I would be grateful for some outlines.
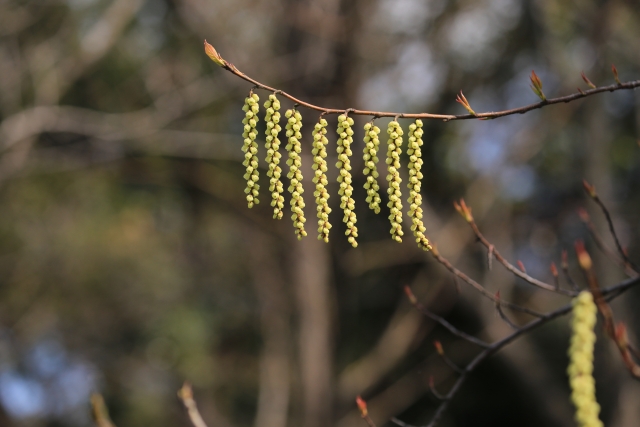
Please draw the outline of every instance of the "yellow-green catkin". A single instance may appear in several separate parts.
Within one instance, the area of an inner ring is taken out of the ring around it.
[[[377,154],[379,147],[379,137],[380,129],[371,122],[364,125],[365,136],[364,141],[365,146],[364,149],[363,158],[365,167],[363,172],[366,178],[364,187],[367,192],[367,196],[366,200],[370,207],[377,215],[380,211],[380,207],[381,199],[378,192],[379,188],[377,181],[378,176],[377,165],[379,161]]]
[[[422,221],[423,213],[421,206],[422,202],[421,189],[421,180],[424,176],[421,172],[421,168],[423,164],[421,149],[423,143],[422,138],[423,132],[422,128],[423,124],[419,119],[409,126],[408,143],[407,153],[409,156],[409,162],[408,166],[409,178],[408,187],[410,191],[408,202],[410,206],[408,214],[412,221],[411,229],[419,247],[427,251],[431,249],[431,245],[424,233],[426,229]]]
[[[329,241],[329,234],[331,227],[329,220],[329,216],[331,209],[328,204],[328,200],[330,196],[326,188],[328,181],[326,174],[328,169],[326,160],[327,154],[326,147],[329,141],[326,137],[327,129],[327,121],[322,117],[314,128],[312,133],[313,139],[313,146],[312,153],[314,161],[313,167],[314,173],[313,181],[316,185],[314,195],[316,199],[318,223],[318,240]]]
[[[597,309],[591,293],[583,290],[573,301],[572,337],[569,352],[570,363],[568,369],[568,373],[572,392],[571,397],[576,410],[575,418],[579,427],[603,427],[603,423],[598,418],[600,407],[595,398],[595,381],[593,375],[593,354],[596,337],[594,331],[596,320]]]
[[[273,215],[274,219],[281,219],[283,216],[284,200],[283,193],[283,185],[280,179],[282,170],[279,165],[281,155],[279,151],[280,141],[278,137],[281,127],[279,123],[281,116],[279,112],[280,108],[280,103],[274,94],[270,94],[268,99],[264,104],[266,111],[265,117],[266,125],[266,129],[265,146],[267,150],[266,160],[268,164],[268,169],[267,174],[270,178],[270,184],[269,189],[272,194],[272,198],[271,205],[274,209]]]
[[[296,234],[299,240],[307,234],[304,228],[304,224],[306,220],[304,216],[304,210],[305,204],[302,195],[304,191],[302,183],[303,178],[301,170],[301,136],[302,119],[301,114],[295,109],[286,110],[285,116],[288,120],[286,126],[286,135],[288,138],[288,143],[286,149],[289,155],[287,162],[289,168],[289,172],[287,176],[290,180],[290,185],[288,189],[292,196],[291,201],[292,218]]]
[[[247,168],[244,177],[247,182],[247,186],[245,191],[249,209],[259,203],[258,196],[260,187],[258,183],[259,176],[258,169],[258,145],[256,141],[257,133],[256,127],[258,120],[259,105],[258,103],[259,99],[258,95],[252,92],[246,99],[243,108],[245,112],[245,118],[243,119],[244,129],[243,135],[244,141],[242,149],[245,154],[245,158],[243,165]]]
[[[388,124],[387,132],[389,136],[386,162],[388,170],[387,179],[389,182],[388,192],[389,198],[388,206],[390,209],[390,213],[389,217],[391,225],[390,231],[392,238],[398,242],[402,242],[402,237],[404,233],[402,229],[402,203],[400,185],[402,181],[399,174],[400,166],[400,156],[402,152],[402,139],[403,131],[397,121],[393,120]]]
[[[344,213],[343,221],[347,227],[345,234],[348,238],[349,243],[354,247],[357,247],[357,243],[358,231],[355,225],[357,221],[356,215],[354,211],[355,207],[355,202],[352,196],[353,192],[350,161],[349,157],[353,154],[350,146],[353,141],[353,131],[351,127],[354,123],[352,118],[343,114],[338,117],[338,123],[337,132],[339,137],[337,143],[338,161],[335,166],[339,169],[338,181],[340,184],[339,193],[341,197],[341,207]]]

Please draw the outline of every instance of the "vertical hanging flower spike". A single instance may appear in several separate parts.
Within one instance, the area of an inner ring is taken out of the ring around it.
[[[350,160],[349,158],[352,154],[350,146],[353,141],[353,131],[351,127],[354,123],[353,119],[343,114],[338,117],[338,123],[337,132],[339,137],[337,143],[338,161],[335,166],[339,169],[338,181],[340,185],[339,193],[341,197],[341,207],[344,213],[343,222],[345,222],[347,227],[345,234],[348,238],[349,243],[354,247],[357,247],[357,243],[358,231],[355,225],[357,221],[356,215],[354,211],[355,206],[355,202],[352,196],[353,192]]]
[[[328,200],[330,196],[326,188],[328,184],[326,173],[328,169],[326,160],[327,154],[326,147],[328,140],[325,136],[327,132],[326,127],[328,122],[322,117],[314,128],[312,133],[313,137],[313,146],[312,153],[314,157],[314,162],[313,166],[314,174],[313,181],[316,185],[314,195],[316,199],[318,223],[318,240],[329,241],[329,232],[331,228],[328,218],[331,209],[328,204]]]
[[[593,330],[596,322],[597,309],[591,293],[583,290],[573,301],[572,337],[569,352],[570,361],[568,372],[572,392],[571,397],[576,409],[575,418],[579,427],[603,427],[603,423],[598,419],[600,408],[595,397],[595,381],[593,375],[593,354],[596,337]]]
[[[304,210],[305,204],[302,195],[304,191],[302,184],[301,159],[300,155],[301,149],[301,145],[300,141],[302,137],[300,130],[302,126],[302,118],[300,113],[294,109],[286,110],[285,117],[288,119],[286,127],[286,135],[288,138],[288,143],[286,149],[289,155],[287,162],[289,168],[289,172],[287,176],[290,180],[290,185],[288,189],[292,196],[291,200],[292,218],[296,234],[299,240],[307,234],[304,228],[304,224],[306,220],[304,216]]]
[[[267,174],[270,178],[270,184],[269,189],[272,194],[272,200],[271,205],[274,209],[273,215],[274,219],[281,219],[283,215],[282,209],[284,208],[283,185],[280,179],[281,171],[279,164],[281,157],[279,150],[280,142],[278,135],[282,127],[278,124],[280,119],[280,102],[273,93],[264,104],[266,111],[265,122],[266,120],[266,141],[265,146],[267,150],[266,160],[268,164],[268,169]]]
[[[378,192],[379,188],[377,181],[378,176],[377,165],[379,161],[377,154],[379,147],[379,137],[380,129],[371,122],[364,125],[365,136],[364,141],[365,145],[364,149],[363,158],[365,167],[363,172],[366,178],[364,187],[367,192],[367,196],[366,200],[370,208],[377,214],[381,211],[379,206],[381,199]]]
[[[256,141],[257,133],[256,127],[258,120],[259,105],[258,104],[259,98],[257,94],[251,92],[249,96],[245,99],[245,103],[242,110],[246,112],[243,120],[244,130],[243,134],[244,142],[242,149],[245,154],[245,158],[243,165],[247,168],[244,177],[247,182],[247,186],[245,190],[248,207],[252,208],[254,204],[258,204],[259,186],[258,181],[259,177],[258,168],[258,145]]]
[[[392,238],[398,242],[402,241],[403,232],[402,227],[402,203],[400,185],[402,181],[399,174],[400,164],[400,156],[402,152],[402,138],[403,132],[398,122],[394,120],[388,124],[387,133],[389,134],[387,156],[386,161],[388,170],[387,179],[389,183],[388,193],[389,197],[388,207],[390,208],[390,213],[389,217],[391,225],[390,231]]]
[[[424,233],[426,229],[422,221],[423,213],[421,206],[422,202],[421,189],[421,180],[423,176],[421,172],[423,161],[421,157],[421,147],[423,144],[422,138],[423,132],[422,128],[423,124],[419,119],[409,126],[409,132],[407,153],[409,156],[409,166],[408,164],[409,178],[408,187],[410,191],[408,202],[410,206],[408,213],[412,221],[411,229],[419,247],[427,251],[432,248]]]

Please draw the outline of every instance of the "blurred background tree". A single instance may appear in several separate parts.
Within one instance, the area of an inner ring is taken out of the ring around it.
[[[298,243],[289,220],[272,221],[266,191],[261,206],[246,210],[241,150],[241,105],[251,86],[216,67],[202,52],[202,40],[207,37],[225,57],[251,76],[314,103],[330,107],[461,114],[454,95],[462,88],[476,111],[505,109],[537,101],[528,86],[528,73],[535,68],[549,97],[574,92],[583,70],[597,85],[613,83],[608,67],[615,62],[623,82],[640,76],[640,9],[634,1],[492,0],[297,0],[0,0],[0,419],[0,426],[90,426],[89,393],[102,392],[118,427],[189,425],[175,393],[184,379],[193,383],[201,411],[212,427],[361,426],[353,397],[361,393],[368,399],[372,416],[381,422],[396,414],[416,424],[427,422],[437,403],[429,392],[429,376],[445,391],[456,375],[439,359],[431,343],[438,338],[456,361],[468,361],[476,351],[412,309],[401,289],[409,283],[423,303],[466,331],[492,340],[509,332],[490,303],[463,286],[408,239],[402,245],[389,240],[386,214],[375,216],[366,208],[362,174],[354,175],[360,246],[353,250],[342,236],[335,177],[330,175],[334,230],[329,246],[311,236]],[[581,179],[589,180],[608,204],[630,257],[638,260],[640,215],[640,92],[622,91],[493,121],[425,122],[425,224],[442,253],[493,292],[533,308],[544,309],[568,302],[564,297],[538,292],[497,268],[488,271],[485,254],[450,203],[464,196],[484,232],[509,259],[522,261],[530,274],[549,280],[548,264],[577,238],[589,238],[575,211],[585,203]],[[568,322],[563,318],[507,348],[473,374],[441,425],[567,426],[573,422],[567,379]],[[597,390],[605,426],[636,426],[640,421],[640,385],[629,378],[610,342],[602,339],[595,350]],[[637,289],[614,303],[616,313],[631,325],[640,325]],[[303,166],[310,177],[310,133],[317,116],[304,112]],[[595,260],[601,282],[610,285],[625,277],[598,255]],[[357,118],[354,153],[362,153],[362,118]],[[314,224],[311,185],[307,185],[308,224]],[[362,169],[362,159],[353,155],[354,170]],[[597,226],[604,231],[600,213],[593,214]]]

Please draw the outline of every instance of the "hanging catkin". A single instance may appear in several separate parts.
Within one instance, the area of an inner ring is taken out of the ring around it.
[[[325,136],[327,132],[326,127],[328,122],[322,117],[314,128],[312,133],[313,139],[313,146],[312,153],[314,161],[313,167],[314,173],[313,181],[316,185],[314,195],[316,199],[318,223],[318,239],[327,242],[329,241],[329,234],[331,227],[328,219],[331,209],[328,204],[328,200],[330,196],[326,188],[328,184],[326,173],[328,169],[326,160],[327,154],[326,147],[328,140]]]
[[[294,109],[286,110],[285,117],[288,119],[286,127],[286,135],[288,138],[288,143],[286,149],[289,155],[287,162],[289,168],[289,172],[287,176],[290,180],[290,185],[288,189],[291,194],[291,201],[292,219],[295,229],[296,234],[299,240],[307,234],[304,228],[304,224],[306,220],[304,216],[304,210],[305,204],[302,195],[304,191],[302,184],[301,159],[300,155],[301,151],[301,145],[300,141],[302,137],[300,130],[302,126],[302,118],[300,113]]]
[[[408,214],[412,221],[411,229],[417,242],[418,246],[424,250],[430,250],[431,246],[424,233],[426,229],[422,221],[423,213],[421,206],[422,202],[421,189],[421,180],[423,176],[421,172],[423,161],[421,157],[421,147],[423,144],[422,138],[423,132],[422,128],[423,124],[419,119],[409,126],[409,130],[407,154],[409,155],[409,162],[408,166],[409,178],[408,187],[410,191],[408,201],[410,207]]]
[[[403,132],[398,122],[395,119],[388,124],[387,132],[389,136],[386,162],[388,170],[387,179],[389,182],[388,192],[389,198],[388,206],[390,209],[390,213],[389,217],[391,225],[390,231],[392,238],[398,242],[402,241],[403,232],[402,227],[402,203],[400,185],[402,181],[399,174],[400,164],[400,156],[402,152],[402,138]]]
[[[568,369],[568,373],[572,392],[571,397],[576,409],[575,418],[579,427],[603,427],[603,423],[598,418],[600,407],[595,398],[595,381],[593,375],[593,354],[596,337],[594,331],[596,320],[597,309],[591,293],[583,290],[573,301],[572,335],[569,353],[570,363]]]
[[[371,122],[364,125],[365,136],[364,139],[364,153],[363,151],[364,168],[363,172],[366,178],[364,187],[367,192],[366,200],[370,207],[377,215],[380,211],[380,207],[381,199],[378,192],[379,188],[377,181],[378,176],[377,165],[379,161],[377,154],[379,147],[379,137],[380,129]]]
[[[280,117],[280,103],[274,94],[270,94],[268,99],[264,104],[266,111],[265,117],[266,127],[265,146],[267,150],[266,162],[268,163],[268,169],[267,174],[270,178],[270,184],[269,189],[272,194],[272,198],[271,205],[274,209],[273,214],[273,219],[281,219],[283,215],[284,202],[283,191],[283,185],[280,179],[282,170],[279,165],[281,155],[279,152],[280,141],[277,136],[281,130],[279,123]]]
[[[355,202],[352,196],[353,192],[350,160],[349,158],[352,154],[350,146],[353,141],[353,131],[351,127],[354,123],[353,119],[343,114],[338,117],[338,123],[337,132],[339,137],[337,143],[338,162],[335,164],[339,170],[338,181],[340,184],[339,193],[341,197],[341,207],[344,213],[343,221],[347,227],[345,234],[348,238],[349,243],[354,247],[357,247],[357,243],[358,231],[355,225],[357,221],[356,215],[354,211],[355,207]]]
[[[259,104],[258,106],[259,97],[256,93],[251,93],[246,99],[242,110],[246,112],[243,121],[244,129],[243,134],[244,142],[242,150],[245,154],[245,159],[242,164],[246,167],[246,172],[244,178],[247,182],[247,186],[245,190],[248,207],[252,208],[254,204],[258,204],[259,186],[258,181],[259,177],[258,168],[258,159],[257,155],[258,149],[258,145],[256,142],[257,132],[256,127],[258,120]]]

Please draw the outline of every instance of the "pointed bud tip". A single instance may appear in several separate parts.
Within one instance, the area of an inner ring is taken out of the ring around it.
[[[205,40],[204,41],[204,49],[207,56],[218,65],[223,67],[226,65],[226,61],[219,54],[214,47]]]
[[[439,355],[442,356],[444,355],[444,351],[441,343],[439,340],[435,340],[433,343],[436,350]]]
[[[356,398],[356,403],[361,413],[361,417],[366,417],[368,414],[367,404],[365,400],[360,396],[358,395]]]

